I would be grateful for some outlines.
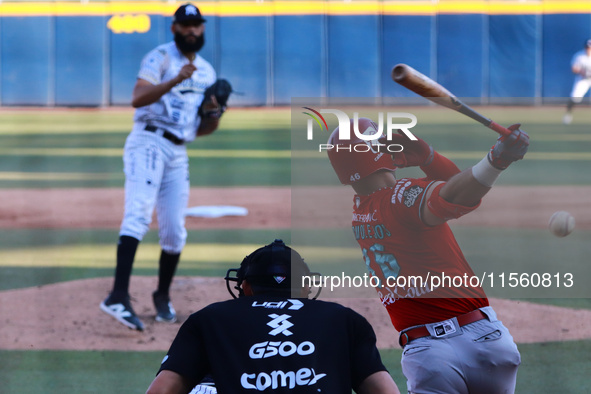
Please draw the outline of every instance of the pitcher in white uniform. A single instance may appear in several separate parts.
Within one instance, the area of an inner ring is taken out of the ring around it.
[[[100,305],[101,309],[129,328],[143,331],[144,326],[130,304],[129,284],[137,246],[149,229],[155,207],[157,213],[161,251],[159,266],[158,286],[152,295],[156,313],[155,321],[172,323],[176,321],[176,313],[170,301],[169,291],[187,236],[185,226],[184,211],[188,203],[190,185],[186,144],[198,137],[210,134],[218,128],[219,118],[215,116],[200,118],[198,110],[204,98],[204,90],[216,81],[216,74],[212,66],[198,54],[204,43],[205,20],[197,7],[191,4],[185,4],[178,8],[174,15],[171,29],[175,40],[159,46],[147,54],[142,61],[133,92],[132,105],[136,108],[133,128],[126,141],[124,149],[125,197],[125,210],[120,230],[117,251],[117,262],[113,287],[109,295]],[[218,105],[214,97],[212,106]]]
[[[584,49],[577,52],[574,55],[571,62],[571,71],[575,74],[575,78],[569,100],[567,105],[567,109],[563,119],[563,124],[570,124],[573,118],[572,114],[572,110],[575,104],[581,103],[584,97],[591,87],[591,39],[585,41]]]

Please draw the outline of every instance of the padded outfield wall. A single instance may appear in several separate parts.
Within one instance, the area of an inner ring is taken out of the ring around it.
[[[591,1],[264,1],[212,1],[196,2],[207,19],[206,44],[201,54],[214,65],[219,77],[227,78],[242,95],[233,95],[230,105],[289,105],[291,97],[380,97],[379,101],[386,103],[392,98],[416,96],[390,81],[390,70],[395,63],[407,63],[442,83],[459,97],[471,97],[475,103],[562,103],[569,94],[573,79],[569,65],[572,56],[591,35]],[[20,2],[0,2],[0,105],[83,106],[128,105],[141,58],[152,48],[172,38],[170,31],[171,16],[180,3],[162,2]]]

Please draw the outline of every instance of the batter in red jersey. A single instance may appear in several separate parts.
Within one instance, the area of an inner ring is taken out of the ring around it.
[[[400,343],[403,348],[402,365],[409,393],[514,393],[520,356],[512,337],[506,327],[499,321],[482,288],[469,281],[440,283],[429,279],[436,276],[471,278],[474,274],[446,222],[476,209],[499,175],[513,162],[523,158],[529,146],[529,136],[513,124],[510,135],[501,137],[482,161],[462,172],[454,163],[436,152],[423,140],[412,141],[402,135],[393,135],[389,141],[379,140],[384,144],[396,144],[403,147],[402,152],[391,154],[384,147],[358,138],[341,139],[337,127],[327,143],[335,148],[328,150],[330,161],[341,182],[352,186],[355,191],[352,226],[354,234],[362,250],[364,261],[395,328],[400,332]],[[397,180],[394,175],[395,168],[419,166],[427,177],[418,179],[405,178]],[[377,133],[378,127],[372,120],[361,118],[358,127],[366,135]]]

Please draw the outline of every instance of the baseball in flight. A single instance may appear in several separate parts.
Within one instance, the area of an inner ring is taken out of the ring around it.
[[[574,230],[575,224],[575,220],[573,216],[569,213],[565,211],[557,211],[550,217],[549,224],[549,228],[553,235],[560,237],[564,237],[570,234]]]

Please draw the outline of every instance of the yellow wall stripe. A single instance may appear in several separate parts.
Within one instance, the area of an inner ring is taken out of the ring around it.
[[[410,1],[393,0],[344,1],[340,0],[330,1],[287,1],[283,0],[273,1],[210,1],[196,2],[204,15],[231,16],[305,15],[356,15],[367,14],[404,15],[466,14],[520,14],[591,13],[591,1],[571,1],[549,0],[544,1],[494,0],[442,0],[435,2],[426,0]],[[61,2],[30,2],[0,3],[0,16],[107,16],[119,14],[143,14],[171,16],[180,3],[139,1],[135,2]]]

